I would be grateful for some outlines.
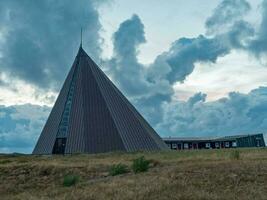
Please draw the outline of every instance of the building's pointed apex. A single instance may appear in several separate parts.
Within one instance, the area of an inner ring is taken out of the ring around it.
[[[81,27],[80,38],[81,36],[80,41],[80,48],[82,48],[82,31],[83,31]]]
[[[82,46],[81,44],[78,51],[78,55],[79,55],[84,51]]]
[[[77,56],[78,57],[82,56],[87,55],[82,46],[82,44],[81,44],[78,51]]]

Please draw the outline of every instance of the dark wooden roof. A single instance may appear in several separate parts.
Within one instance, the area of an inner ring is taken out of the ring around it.
[[[61,90],[59,95],[34,149],[33,154],[52,154],[56,138],[67,138],[65,153],[97,153],[113,151],[128,151],[151,150],[157,150],[168,149],[163,141],[154,130],[138,112],[134,107],[109,79],[80,46],[78,54]],[[60,132],[61,128],[65,131]]]

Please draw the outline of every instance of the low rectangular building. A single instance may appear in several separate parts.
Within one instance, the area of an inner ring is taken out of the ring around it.
[[[171,137],[163,138],[164,142],[168,145],[169,148],[174,150],[191,149],[214,149],[227,148],[248,147],[265,147],[265,143],[264,139],[263,134],[248,134],[246,135],[225,136],[223,137]]]

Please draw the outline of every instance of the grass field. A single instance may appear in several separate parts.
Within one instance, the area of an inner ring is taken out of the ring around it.
[[[146,200],[153,199],[204,199],[240,199],[267,200],[267,149],[260,149],[216,150],[181,151],[138,153],[115,153],[92,155],[50,156],[1,155],[0,156],[0,200],[11,199],[36,199],[40,200],[47,199],[114,199],[118,200],[131,199],[142,199]],[[150,166],[147,172],[134,174],[131,169],[132,160],[144,155],[150,162]],[[112,165],[121,163],[128,166],[128,172],[117,176],[110,176],[109,171]],[[64,182],[67,177],[75,177],[75,184],[71,184],[68,188]]]

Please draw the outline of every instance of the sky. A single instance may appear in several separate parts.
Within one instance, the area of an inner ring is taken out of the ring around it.
[[[76,1],[66,0],[53,1],[49,0],[38,1],[30,0],[0,0],[0,152],[7,153],[14,152],[31,153],[54,103],[65,78],[77,53],[80,41],[80,28],[83,27],[83,47],[115,84],[157,131],[160,136],[213,136],[267,132],[267,0],[162,0],[80,0]]]

